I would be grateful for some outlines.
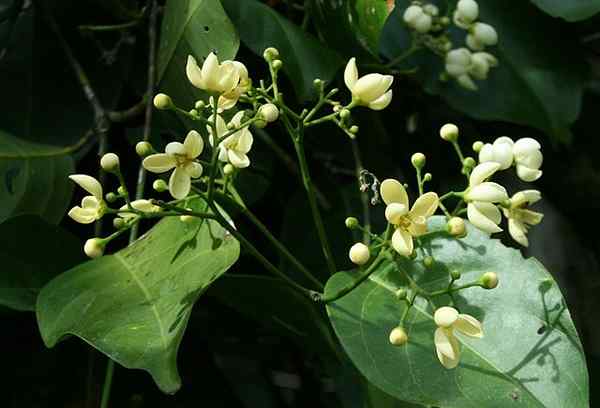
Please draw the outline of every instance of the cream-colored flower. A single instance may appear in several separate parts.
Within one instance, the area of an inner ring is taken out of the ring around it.
[[[215,54],[211,52],[206,58],[201,69],[197,64],[196,59],[189,54],[186,66],[186,73],[189,80],[193,86],[208,92],[224,95],[228,95],[237,88],[240,83],[240,66],[231,61],[225,61],[220,64]]]
[[[472,316],[465,314],[460,314],[456,309],[446,306],[437,309],[434,315],[434,321],[438,327],[435,331],[434,336],[434,342],[438,359],[445,368],[450,369],[455,368],[458,364],[460,360],[460,346],[458,340],[455,336],[455,331],[465,335],[476,338],[483,338],[482,324]]]
[[[542,175],[542,171],[540,170],[543,160],[543,156],[541,152],[541,145],[535,139],[529,138],[523,138],[516,141],[513,148],[513,152],[515,160],[517,174],[520,179],[527,182],[531,182],[539,179]]]
[[[143,165],[146,170],[156,173],[163,173],[174,169],[169,180],[169,190],[172,196],[177,199],[185,198],[189,194],[191,187],[191,178],[197,178],[201,176],[203,171],[202,165],[195,160],[203,152],[204,143],[200,134],[196,131],[192,129],[187,135],[183,143],[176,142],[172,142],[167,145],[165,149],[165,153],[150,155],[144,159]]]
[[[253,142],[253,136],[248,127],[248,126],[239,129],[219,142],[219,160],[229,163],[238,168],[247,168],[250,164],[250,160],[247,154],[251,149]],[[235,129],[240,127],[242,120],[244,116],[244,112],[240,111],[234,115],[228,126],[220,115],[217,115],[216,124],[218,139],[221,139],[223,135],[229,132],[229,128]],[[213,130],[211,126],[207,126],[210,143],[214,144]],[[208,121],[213,121],[212,115]]]
[[[69,211],[68,215],[77,222],[84,224],[89,224],[101,218],[104,214],[106,207],[103,197],[103,190],[101,185],[98,180],[90,176],[76,174],[78,175],[70,175],[69,178],[85,190],[91,194],[83,198],[81,202],[81,206],[76,206]]]
[[[499,232],[503,230],[498,226],[501,220],[501,214],[499,209],[494,204],[508,199],[508,195],[505,188],[497,183],[484,181],[490,177],[500,168],[500,164],[493,162],[487,162],[480,164],[474,168],[470,176],[469,182],[469,186],[464,195],[464,199],[468,203],[467,208],[467,215],[470,222],[483,231],[490,233]]]
[[[417,199],[409,212],[409,201],[408,196],[404,187],[400,182],[394,179],[387,179],[382,182],[380,189],[381,196],[386,205],[385,216],[389,223],[395,226],[395,230],[392,236],[392,246],[398,253],[404,256],[410,256],[414,250],[413,238],[422,235],[427,232],[427,219],[434,214],[438,207],[439,203],[439,199],[436,193],[430,192],[424,194]]]
[[[392,97],[392,90],[389,89],[393,81],[393,76],[374,73],[368,74],[359,78],[356,64],[356,60],[354,57],[349,60],[345,69],[344,76],[345,83],[347,87],[352,93],[353,101],[360,105],[366,106],[374,110],[381,110],[387,107],[391,101]]]
[[[418,5],[411,5],[404,11],[403,18],[405,22],[409,27],[422,34],[427,33],[431,29],[433,20],[431,15],[424,10],[424,8]]]
[[[150,213],[157,212],[161,211],[161,207],[154,204],[149,200],[145,199],[138,199],[140,200],[135,200],[131,202],[131,206],[136,210],[146,213]],[[127,221],[137,216],[132,212],[122,212],[117,215],[122,218]],[[127,205],[123,205],[120,209],[120,211],[126,211],[130,208]]]
[[[491,25],[479,22],[477,22],[470,28],[470,32],[467,36],[466,41],[467,45],[474,51],[481,51],[487,46],[492,46],[497,44],[498,40],[498,36],[496,31]]]
[[[485,52],[474,52],[471,57],[471,64],[469,68],[469,74],[476,79],[481,80],[487,79],[490,69],[498,65],[498,60],[492,54]]]
[[[472,0],[459,0],[457,4],[456,9],[453,15],[453,20],[456,25],[464,29],[468,29],[477,19],[479,15],[479,7],[476,1]]]
[[[499,169],[502,170],[507,169],[512,165],[514,157],[513,150],[514,142],[509,137],[503,136],[494,140],[493,144],[485,143],[479,152],[479,159],[480,163],[490,162],[494,162],[500,165]]]
[[[524,190],[513,195],[510,200],[510,207],[503,209],[504,214],[508,221],[508,229],[512,238],[520,244],[527,247],[529,243],[527,233],[530,226],[539,224],[543,218],[544,214],[527,209],[526,207],[535,203],[541,199],[541,193],[536,190]]]
[[[224,61],[233,63],[239,74],[239,83],[232,90],[219,96],[217,107],[219,113],[234,107],[241,96],[251,88],[252,81],[249,77],[247,69],[243,63],[236,61]],[[212,95],[209,99],[210,106],[212,106],[214,102]]]

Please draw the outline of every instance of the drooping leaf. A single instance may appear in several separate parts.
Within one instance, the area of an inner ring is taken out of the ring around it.
[[[478,91],[470,91],[460,88],[455,81],[441,82],[438,77],[444,70],[444,62],[429,51],[421,50],[405,61],[401,68],[418,67],[417,75],[424,85],[427,92],[440,95],[452,106],[477,119],[502,120],[535,127],[546,132],[558,141],[568,141],[571,136],[569,127],[579,115],[586,70],[582,52],[569,26],[545,15],[531,5],[521,2],[498,2],[491,0],[483,0],[479,2],[481,21],[491,24],[498,32],[499,44],[486,50],[498,57],[499,66],[490,70],[489,78],[483,81],[477,81]],[[402,20],[402,14],[411,1],[397,0],[396,7],[384,27],[380,47],[381,53],[391,60],[400,55],[410,47],[410,34]],[[465,31],[452,29],[454,48],[464,47]]]
[[[159,81],[159,90],[170,95],[178,106],[189,109],[193,107],[194,102],[202,97],[203,93],[191,85],[187,79],[185,69],[188,55],[194,56],[200,65],[209,52],[215,52],[221,61],[235,58],[239,45],[239,39],[231,22],[225,13],[219,0],[169,0],[166,5],[161,30],[161,40],[158,55],[157,77]]]
[[[313,37],[266,5],[254,0],[222,0],[227,13],[234,23],[244,44],[255,53],[262,56],[264,50],[269,47],[276,47],[280,53],[280,58],[283,62],[283,71],[289,78],[299,99],[306,100],[310,98],[314,91],[313,80],[319,78],[325,81],[331,80],[343,62],[337,52],[330,49]]]
[[[554,17],[559,17],[572,22],[587,19],[600,12],[600,1],[596,0],[583,0],[575,1],[553,0],[532,0],[532,2],[545,12]]]
[[[45,284],[60,273],[74,266],[85,259],[82,249],[82,244],[78,238],[60,227],[49,224],[37,216],[23,215],[8,219],[0,224],[0,262],[3,266],[0,275],[0,305],[23,311],[34,311],[38,293]]]
[[[239,257],[239,244],[214,221],[181,222],[177,216],[163,220],[129,247],[110,255],[80,265],[59,276],[43,288],[38,298],[37,313],[39,327],[46,346],[52,347],[67,335],[76,335],[127,368],[139,368],[149,372],[162,391],[172,393],[181,386],[176,363],[177,351],[186,328],[193,304],[209,285],[229,268]],[[200,203],[194,202],[191,207],[201,211]]]
[[[19,139],[0,130],[0,203],[0,222],[12,216],[20,214],[36,214],[51,223],[57,223],[61,220],[70,201],[73,187],[66,177],[74,171],[74,165],[68,149],[34,143]]]
[[[454,295],[460,312],[472,315],[483,323],[484,339],[461,338],[462,348],[461,362],[457,368],[450,370],[444,368],[436,358],[433,341],[434,325],[431,306],[420,297],[409,314],[405,324],[410,339],[404,347],[391,346],[388,340],[389,332],[397,326],[406,304],[395,297],[396,289],[407,284],[395,265],[386,264],[348,295],[328,305],[327,309],[334,328],[350,358],[366,378],[387,393],[400,399],[437,407],[589,407],[588,375],[582,347],[560,291],[552,277],[536,259],[524,259],[518,251],[503,246],[500,242],[469,226],[468,236],[461,240],[452,239],[443,233],[423,238],[424,246],[414,261],[405,260],[401,267],[427,291],[447,288],[450,270],[457,270],[463,274],[458,284],[474,281],[487,271],[496,271],[501,282],[497,288],[489,291],[479,288],[469,288]],[[357,272],[340,272],[332,277],[326,287],[326,293],[334,293],[352,281]],[[443,229],[444,217],[436,217],[430,221],[430,230]],[[424,268],[423,261],[424,256],[432,256],[435,261],[431,268]],[[448,304],[450,300],[445,296],[434,300],[437,307]]]

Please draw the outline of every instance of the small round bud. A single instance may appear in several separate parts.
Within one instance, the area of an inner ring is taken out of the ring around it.
[[[411,157],[411,162],[414,167],[418,169],[419,169],[423,168],[426,162],[426,158],[424,154],[422,153],[416,152],[418,153],[414,153]]]
[[[482,275],[482,276],[480,280],[482,285],[485,289],[493,289],[497,287],[498,285],[498,277],[496,273],[494,272],[487,272]]]
[[[449,234],[455,237],[461,238],[466,236],[466,227],[465,223],[463,219],[459,217],[453,217],[448,220],[446,228]]]
[[[319,88],[323,85],[323,81],[321,79],[317,78],[315,80],[314,78],[313,85],[317,88]]]
[[[137,143],[135,148],[136,152],[139,156],[143,158],[153,153],[154,153],[154,149],[152,145],[148,142],[146,141],[142,141]]]
[[[228,164],[225,165],[223,169],[224,174],[228,176],[234,173],[235,169],[234,166],[228,163]]]
[[[262,117],[267,123],[273,122],[277,120],[279,116],[279,109],[274,104],[270,103],[263,105],[258,109],[258,115]]]
[[[353,229],[357,228],[359,226],[359,222],[357,218],[353,217],[347,217],[345,220],[345,224],[347,228],[352,230]]]
[[[196,101],[194,106],[197,111],[204,109],[205,105],[205,102],[201,100],[197,100],[199,101]]]
[[[428,256],[423,259],[423,263],[426,268],[431,268],[433,265],[435,261],[433,257],[429,256]]]
[[[339,113],[340,117],[345,120],[349,118],[351,114],[350,110],[343,108],[345,109],[341,109],[341,111]]]
[[[167,95],[163,93],[159,93],[154,97],[153,101],[154,105],[157,109],[164,110],[169,109],[173,107],[173,103],[170,97]]]
[[[158,192],[164,192],[168,190],[168,186],[166,182],[165,181],[161,179],[158,179],[154,181],[152,185],[153,189]]]
[[[260,119],[253,122],[253,124],[254,127],[261,129],[265,128],[267,125],[267,121],[263,120],[264,119]]]
[[[474,158],[470,157],[466,157],[463,162],[463,166],[469,168],[474,168],[476,165],[477,164]]]
[[[87,256],[91,258],[96,258],[102,256],[104,251],[104,243],[102,239],[96,238],[91,238],[86,241],[84,245],[84,251]]]
[[[273,68],[273,69],[278,70],[282,68],[283,64],[283,62],[281,60],[277,59],[275,60],[274,60],[272,64]]]
[[[440,135],[442,139],[447,141],[450,142],[455,142],[458,138],[459,134],[459,130],[457,126],[449,123],[442,126],[440,130]]]
[[[193,116],[197,116],[199,115],[197,110],[195,109],[191,109],[188,113]]]
[[[423,180],[427,182],[427,181],[431,181],[432,179],[432,174],[430,173],[426,173],[424,176]]]
[[[401,288],[397,290],[395,294],[396,298],[400,300],[403,300],[407,298],[407,291],[405,288]]]
[[[191,215],[181,215],[179,218],[181,219],[179,220],[185,223],[189,223],[193,221],[195,217]],[[186,208],[187,211],[192,211],[192,209],[190,208]]]
[[[479,153],[483,147],[484,145],[485,144],[481,141],[477,141],[473,143],[472,148],[475,153]]]
[[[113,203],[119,198],[114,192],[110,192],[105,195],[106,202]]]
[[[362,243],[356,243],[350,248],[349,253],[349,257],[351,261],[355,264],[359,265],[363,265],[367,263],[370,257],[370,252],[369,247]]]
[[[448,26],[450,23],[450,19],[446,16],[444,16],[439,19],[439,24],[443,26]]]
[[[450,272],[451,277],[453,280],[457,280],[461,278],[461,274],[458,270],[454,269]]]
[[[265,60],[270,61],[279,57],[279,52],[276,48],[272,47],[269,47],[265,49],[263,53],[263,56]]]
[[[407,343],[408,341],[408,336],[405,330],[401,327],[396,327],[390,332],[389,339],[390,343],[395,346],[401,346]]]
[[[335,104],[332,109],[334,113],[340,112],[342,108],[340,104]]]
[[[127,191],[125,187],[121,186],[119,186],[117,190],[117,193],[121,196],[125,196],[127,193]]]
[[[108,172],[114,172],[118,171],[120,164],[119,158],[116,154],[112,153],[105,153],[107,154],[103,155],[100,161],[100,166],[101,164],[102,169]]]
[[[113,219],[113,225],[115,229],[120,229],[124,227],[125,225],[125,221],[124,219],[120,217],[117,217]]]
[[[356,125],[354,125],[350,127],[349,131],[353,134],[357,134],[359,131],[359,127]]]

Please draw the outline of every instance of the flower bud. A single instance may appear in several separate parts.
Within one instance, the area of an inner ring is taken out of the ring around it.
[[[453,280],[457,280],[461,278],[461,274],[457,269],[453,269],[450,273],[451,277]]]
[[[148,142],[146,141],[142,141],[137,143],[135,148],[136,152],[140,157],[144,158],[149,155],[154,153],[154,149],[152,145]]]
[[[272,47],[269,47],[265,49],[263,53],[263,56],[265,60],[270,61],[275,59],[279,57],[279,52],[276,48]]]
[[[362,243],[356,243],[350,248],[349,253],[349,257],[351,261],[355,264],[359,265],[363,265],[367,263],[370,257],[370,252],[369,247]]]
[[[477,141],[473,143],[472,148],[475,153],[479,153],[483,147],[484,145],[485,144],[481,141]]]
[[[102,256],[104,251],[104,243],[102,239],[96,238],[91,238],[86,241],[84,245],[84,251],[87,256],[91,258],[96,258]]]
[[[164,93],[160,93],[155,96],[153,100],[154,106],[158,109],[163,110],[170,109],[173,107],[173,103],[170,97]]]
[[[433,257],[429,256],[428,256],[423,259],[423,263],[426,268],[431,268],[433,265],[435,261]]]
[[[459,134],[459,130],[457,126],[449,123],[442,126],[440,130],[440,135],[442,139],[447,141],[450,142],[456,142],[458,138]]]
[[[340,117],[345,120],[349,118],[351,114],[350,110],[343,108],[339,113]]]
[[[432,174],[430,173],[426,173],[423,178],[424,181],[427,182],[432,180]]]
[[[493,289],[497,287],[498,285],[498,278],[496,273],[494,272],[485,272],[480,279],[482,286],[486,289]]]
[[[474,26],[472,31],[476,41],[481,43],[487,46],[492,46],[497,44],[498,40],[498,36],[496,31],[491,25],[479,22],[477,22]]]
[[[224,174],[228,176],[234,173],[235,169],[236,168],[232,165],[228,163],[223,168],[223,170]]]
[[[193,116],[198,116],[199,114],[197,110],[195,109],[191,109],[188,113]]]
[[[117,190],[117,192],[120,196],[124,196],[127,195],[127,189],[123,186],[119,186]]]
[[[204,109],[205,105],[205,102],[201,100],[199,100],[195,102],[194,108],[199,111],[200,110]]]
[[[427,4],[423,6],[423,12],[431,16],[436,16],[439,14],[439,10],[438,7],[432,4]]]
[[[413,166],[417,169],[419,169],[423,168],[426,162],[426,158],[424,154],[423,153],[417,152],[418,153],[414,153],[411,157],[411,162]]]
[[[106,201],[110,203],[114,203],[118,198],[118,197],[114,192],[110,192],[105,195],[105,197]]]
[[[354,125],[350,127],[349,132],[353,134],[357,134],[359,131],[359,127],[356,125]]]
[[[120,229],[124,227],[125,225],[125,221],[124,219],[120,217],[117,217],[113,219],[113,225],[115,229]]]
[[[107,153],[102,156],[102,157],[100,161],[100,164],[103,170],[113,173],[119,170],[119,164],[120,166],[119,158],[116,154],[112,153]]]
[[[158,179],[154,181],[152,185],[153,189],[158,192],[163,192],[168,190],[168,185],[165,181],[161,179]]]
[[[323,85],[323,81],[321,79],[317,78],[316,77],[313,81],[313,85],[317,88],[319,88]]]
[[[181,215],[179,218],[181,219],[179,220],[185,223],[189,223],[193,221],[195,217],[191,215]],[[192,209],[190,208],[186,208],[187,211],[192,211]]]
[[[403,328],[398,326],[399,327],[394,328],[390,333],[389,338],[390,343],[395,346],[401,346],[407,343],[408,339],[407,333],[406,332]]]
[[[449,234],[455,237],[460,238],[466,236],[466,227],[465,223],[463,219],[459,217],[453,217],[448,220],[446,228]]]
[[[464,167],[469,168],[474,168],[476,165],[477,164],[474,158],[470,157],[466,157],[462,163]]]
[[[359,225],[358,219],[354,217],[347,217],[345,220],[345,224],[347,228],[351,230],[357,228]]]
[[[274,70],[278,70],[281,69],[283,64],[281,60],[277,59],[273,61],[272,65]]]
[[[263,105],[259,108],[258,113],[258,115],[262,117],[268,124],[277,120],[279,116],[279,110],[274,104],[270,103]]]
[[[405,288],[401,288],[397,290],[395,294],[396,298],[400,300],[403,300],[407,298],[407,291]]]

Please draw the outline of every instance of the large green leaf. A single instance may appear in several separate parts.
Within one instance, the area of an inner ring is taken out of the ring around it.
[[[578,21],[586,19],[600,12],[600,1],[596,0],[580,0],[576,1],[554,0],[532,0],[532,2],[544,11],[554,17],[561,17],[568,21]]]
[[[166,5],[161,32],[161,40],[158,55],[158,78],[160,91],[169,94],[177,104],[183,107],[191,108],[195,102],[204,95],[190,84],[186,77],[185,68],[188,55],[194,56],[200,63],[211,51],[216,53],[220,60],[232,59],[236,55],[239,45],[239,39],[232,24],[225,13],[219,0],[169,0]]]
[[[343,63],[341,57],[334,51],[328,48],[313,37],[266,5],[254,0],[223,0],[223,4],[229,16],[234,23],[244,44],[255,53],[262,56],[264,50],[269,47],[274,47],[279,50],[283,64],[283,70],[290,79],[299,99],[307,101],[314,93],[313,81],[316,77],[326,81],[330,81]]]
[[[72,186],[69,182],[67,176],[74,171],[73,159],[68,154],[68,149],[34,143],[19,139],[0,130],[0,203],[0,222],[14,215],[23,214],[37,214],[50,223],[58,223],[62,218],[71,198]]]
[[[423,287],[430,290],[442,289],[448,285],[450,269],[463,273],[459,283],[473,281],[486,271],[496,271],[500,279],[498,288],[488,291],[478,288],[466,289],[455,295],[458,309],[483,321],[484,339],[460,338],[462,345],[461,363],[456,369],[448,370],[441,366],[435,354],[433,340],[435,327],[430,306],[421,297],[409,314],[406,326],[410,340],[404,347],[393,347],[388,340],[389,332],[397,326],[406,304],[396,299],[395,290],[406,284],[394,265],[386,264],[348,295],[328,305],[327,309],[336,332],[349,356],[364,376],[387,393],[404,400],[441,407],[588,407],[588,377],[582,347],[560,291],[552,277],[536,259],[524,259],[518,251],[503,246],[500,242],[469,226],[468,236],[461,241],[439,234],[424,238],[424,251],[419,251],[415,261],[404,260],[402,267]],[[354,279],[356,272],[340,272],[332,277],[326,287],[326,294],[334,293]],[[431,229],[441,229],[445,221],[443,217],[435,217],[430,223]],[[432,268],[423,267],[423,257],[429,255],[436,259]],[[435,300],[438,307],[449,302],[444,298]]]
[[[177,351],[185,330],[194,303],[207,287],[233,264],[239,256],[239,243],[213,221],[181,222],[178,217],[161,220],[154,228],[130,246],[114,254],[87,262],[64,273],[45,286],[38,297],[37,314],[40,331],[46,345],[52,347],[67,335],[76,335],[127,368],[138,368],[148,371],[162,391],[170,393],[175,392],[181,385],[176,363]],[[198,209],[201,204],[195,203],[192,207]]]
[[[41,288],[49,281],[60,273],[76,265],[84,259],[82,244],[78,238],[60,227],[49,224],[37,216],[23,215],[6,220],[0,224],[0,262],[2,269],[0,276],[0,304],[17,310],[28,311],[35,310],[36,298]]]
[[[418,74],[428,93],[439,94],[452,106],[478,119],[501,120],[532,126],[547,132],[557,140],[568,141],[571,135],[569,127],[579,115],[586,70],[583,54],[571,28],[564,23],[546,16],[530,4],[522,2],[499,2],[491,0],[479,1],[481,20],[494,26],[499,34],[499,45],[488,49],[499,59],[499,66],[491,70],[487,81],[478,81],[479,91],[467,91],[458,86],[455,81],[440,82],[438,78],[444,69],[443,61],[428,51],[421,51],[407,61],[403,68],[418,66]],[[399,55],[410,46],[410,35],[401,17],[410,0],[397,0],[396,7],[383,30],[380,48],[382,54],[391,59]],[[465,32],[457,30],[453,32],[454,47],[464,47]]]

